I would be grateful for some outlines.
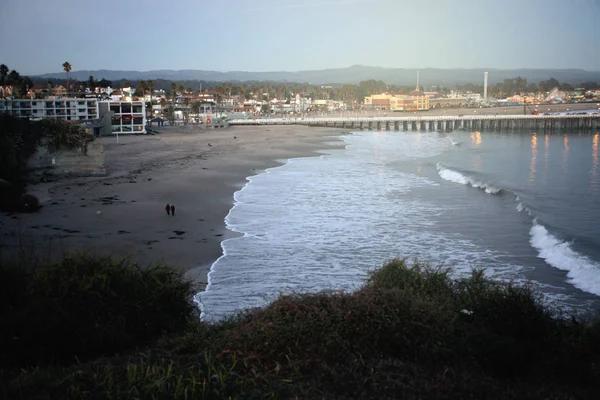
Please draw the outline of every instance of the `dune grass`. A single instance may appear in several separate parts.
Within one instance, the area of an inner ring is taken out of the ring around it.
[[[11,399],[97,399],[328,398],[553,399],[594,398],[600,391],[600,323],[598,319],[582,320],[558,318],[536,300],[530,288],[489,281],[477,270],[466,280],[452,280],[446,271],[418,264],[409,266],[404,260],[393,260],[371,274],[364,286],[356,292],[283,296],[264,309],[249,311],[217,324],[202,324],[190,299],[195,289],[179,274],[163,266],[143,270],[129,262],[81,256],[67,258],[61,263],[27,273],[6,267],[1,268],[2,320],[11,322],[2,328],[2,384],[0,393]]]

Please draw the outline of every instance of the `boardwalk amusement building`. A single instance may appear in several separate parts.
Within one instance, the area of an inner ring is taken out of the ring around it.
[[[365,106],[368,108],[393,111],[425,111],[430,109],[429,98],[424,92],[415,90],[409,94],[397,93],[390,93],[376,94],[365,97],[364,102]]]

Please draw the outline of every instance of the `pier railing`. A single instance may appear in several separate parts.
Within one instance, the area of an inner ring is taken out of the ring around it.
[[[597,130],[600,126],[600,114],[573,114],[565,115],[560,115],[475,115],[453,116],[418,116],[396,117],[359,117],[283,118],[233,119],[229,121],[229,125],[303,125],[332,127],[352,129],[385,130],[441,130],[448,131],[461,128],[479,130],[491,129],[495,130],[512,129],[516,130],[523,129],[533,129],[542,130],[546,129],[587,130]]]

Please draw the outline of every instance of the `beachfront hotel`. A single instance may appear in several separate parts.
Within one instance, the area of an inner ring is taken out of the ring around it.
[[[101,136],[117,134],[146,133],[145,129],[146,123],[146,107],[144,101],[99,101],[95,99],[69,98],[59,98],[55,99],[6,99],[0,100],[0,113],[6,113],[16,117],[35,119],[52,118],[84,123],[88,126],[93,128],[94,135]]]

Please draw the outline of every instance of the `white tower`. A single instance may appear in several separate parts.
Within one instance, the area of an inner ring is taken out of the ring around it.
[[[487,103],[487,95],[488,77],[488,72],[484,72],[484,92],[483,97],[484,103]]]
[[[417,71],[417,82],[416,89],[414,90],[418,91],[420,90],[419,87],[419,75],[420,71],[418,69]]]

